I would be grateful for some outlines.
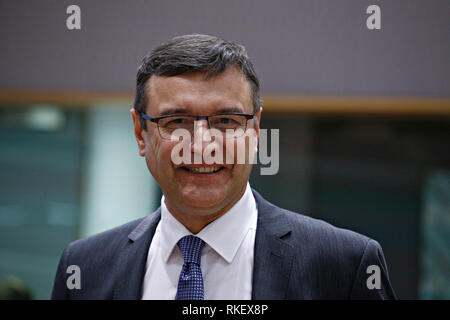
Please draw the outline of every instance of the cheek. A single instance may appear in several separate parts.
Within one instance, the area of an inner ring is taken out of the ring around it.
[[[145,150],[145,156],[147,165],[151,172],[155,176],[159,176],[164,175],[167,168],[172,165],[170,157],[171,150],[173,146],[169,143],[162,141],[159,137],[151,136],[147,136],[145,140],[146,145]]]
[[[235,140],[226,141],[224,151],[228,158],[226,160],[228,165],[229,164],[233,166],[230,172],[231,176],[235,182],[241,184],[237,181],[247,180],[249,176],[252,169],[251,158],[249,151],[253,148],[249,148],[249,144],[243,146],[242,143],[239,143]],[[239,153],[243,153],[243,155],[239,155]]]
[[[225,140],[224,147],[224,154],[226,154],[226,160],[228,164],[243,165],[247,166],[253,164],[257,149],[257,136],[253,136],[251,137],[244,137],[236,139],[231,140]],[[231,162],[228,160],[231,159]]]

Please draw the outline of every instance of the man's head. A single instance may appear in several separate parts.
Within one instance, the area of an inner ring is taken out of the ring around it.
[[[185,115],[204,116],[225,113],[236,113],[255,114],[255,121],[248,121],[247,128],[259,135],[259,122],[261,111],[259,93],[259,80],[243,46],[210,36],[194,34],[177,37],[158,47],[145,57],[138,71],[135,103],[132,113],[140,155],[145,157],[149,170],[161,187],[166,199],[166,203],[171,211],[186,212],[194,212],[199,215],[210,215],[227,209],[238,200],[245,190],[252,166],[250,163],[240,164],[235,163],[216,165],[207,165],[203,162],[199,165],[175,165],[171,158],[171,152],[178,141],[165,140],[160,135],[157,124],[142,118],[143,112],[153,118],[168,114],[173,115],[181,114]],[[198,167],[213,167],[222,169],[214,173],[195,173]],[[236,141],[227,141],[224,149],[236,149]],[[202,141],[203,147],[214,142]],[[192,146],[189,151],[194,154],[197,150]],[[247,146],[253,150],[256,146]]]

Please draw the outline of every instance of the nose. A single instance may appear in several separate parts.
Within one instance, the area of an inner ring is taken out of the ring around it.
[[[201,155],[206,146],[210,143],[212,142],[207,140],[206,141],[207,134],[204,132],[208,130],[208,121],[205,119],[200,119],[195,122],[194,127],[193,138],[193,142],[191,145],[191,151],[195,154],[197,153]]]
[[[194,141],[202,141],[202,138],[203,140],[205,130],[208,130],[208,121],[205,119],[201,119],[194,122],[194,130],[193,135]]]

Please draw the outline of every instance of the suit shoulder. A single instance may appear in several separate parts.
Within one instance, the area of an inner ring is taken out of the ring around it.
[[[365,247],[370,239],[369,237],[348,229],[337,227],[326,221],[308,216],[303,214],[294,212],[284,209],[280,209],[286,217],[289,220],[293,227],[311,236],[323,238],[331,240],[337,240],[354,243],[362,243],[364,247]]]
[[[292,288],[309,287],[311,294],[310,298],[324,299],[346,299],[351,297],[378,298],[374,292],[367,292],[365,271],[369,265],[378,265],[383,271],[383,280],[386,293],[380,296],[395,297],[389,283],[387,269],[381,247],[378,242],[366,236],[353,231],[337,227],[325,221],[280,208],[278,212],[290,224],[291,234],[283,239],[293,247],[294,259],[292,279]]]
[[[276,207],[278,212],[287,222],[291,227],[292,230],[289,241],[295,247],[300,248],[320,257],[325,258],[331,261],[343,260],[353,264],[359,262],[366,248],[371,241],[376,242],[368,237],[359,233],[346,229],[337,227],[328,222],[284,209]]]
[[[345,295],[349,292],[351,282],[354,278],[361,262],[367,249],[374,247],[379,248],[378,243],[366,236],[350,230],[337,227],[325,221],[282,209],[280,209],[285,217],[290,223],[292,227],[292,233],[289,240],[290,244],[297,249],[297,259],[308,255],[311,265],[315,266],[318,270],[328,270],[330,279],[336,283],[336,288],[341,286],[345,287]]]
[[[92,235],[72,242],[67,246],[66,250],[70,250],[71,254],[78,252],[95,252],[99,250],[105,251],[103,250],[110,248],[115,248],[126,239],[131,232],[146,218],[143,217],[113,228],[102,232],[97,234]]]
[[[367,245],[370,240],[368,237],[350,230],[337,227],[323,220],[313,218],[303,214],[294,212],[277,206],[263,198],[256,190],[252,189],[256,201],[258,205],[258,211],[265,216],[264,220],[268,221],[269,224],[281,221],[289,226],[287,229],[292,229],[291,236],[298,243],[307,243],[312,246],[318,245],[325,246],[331,246],[336,244],[343,245],[350,248],[355,247],[359,251]]]

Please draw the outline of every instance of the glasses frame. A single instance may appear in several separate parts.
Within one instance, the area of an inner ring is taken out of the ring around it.
[[[224,113],[216,114],[205,116],[200,116],[180,114],[175,114],[167,115],[156,117],[151,117],[144,112],[142,112],[141,117],[146,120],[156,123],[158,128],[158,132],[161,138],[167,140],[171,140],[168,138],[164,138],[161,133],[160,129],[159,122],[162,119],[173,117],[186,117],[193,118],[196,120],[194,121],[203,120],[207,120],[208,125],[208,129],[211,129],[209,118],[214,117],[231,115],[244,116],[246,119],[244,132],[247,130],[248,126],[248,121],[254,118],[256,114],[236,113]]]

